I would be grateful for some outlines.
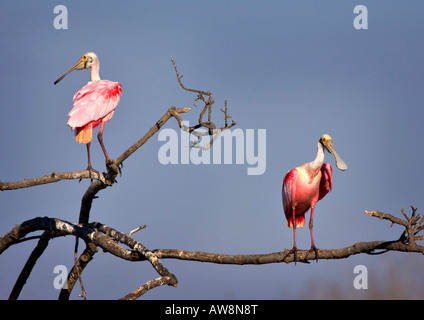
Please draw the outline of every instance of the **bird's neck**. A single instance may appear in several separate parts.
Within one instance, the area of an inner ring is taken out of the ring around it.
[[[317,154],[315,159],[306,166],[308,172],[311,176],[312,177],[316,176],[320,170],[323,164],[324,160],[324,151],[322,146],[320,142],[318,142],[317,149]]]
[[[99,81],[101,80],[99,76],[99,64],[93,64],[91,67],[91,76],[90,80],[93,81]]]

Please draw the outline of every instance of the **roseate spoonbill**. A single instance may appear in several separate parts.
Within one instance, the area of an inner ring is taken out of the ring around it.
[[[85,143],[87,148],[88,162],[88,169],[91,177],[91,173],[92,169],[90,157],[90,146],[92,138],[92,130],[100,124],[100,128],[97,136],[107,162],[109,158],[104,145],[102,136],[105,123],[113,118],[115,108],[116,108],[119,102],[121,93],[121,87],[120,83],[106,80],[101,80],[99,76],[99,60],[97,56],[94,52],[87,52],[81,57],[77,63],[54,82],[55,85],[74,70],[91,69],[91,76],[90,81],[73,96],[73,109],[68,113],[69,119],[67,123],[75,131],[76,141],[79,143]]]
[[[326,150],[334,156],[336,165],[340,170],[344,171],[348,169],[346,164],[335,151],[331,137],[327,134],[323,134],[320,139],[317,146],[317,154],[315,160],[293,169],[286,174],[283,181],[282,192],[282,197],[283,205],[288,227],[293,228],[293,248],[286,253],[283,260],[292,252],[294,256],[295,263],[297,250],[296,243],[296,228],[305,226],[305,214],[310,208],[311,212],[309,224],[311,239],[311,248],[306,254],[305,261],[310,252],[315,251],[316,261],[318,258],[318,250],[315,246],[313,236],[313,216],[316,203],[324,197],[332,188],[332,169],[330,163],[324,163],[324,150]]]

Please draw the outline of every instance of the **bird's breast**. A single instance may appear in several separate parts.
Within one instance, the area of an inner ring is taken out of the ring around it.
[[[314,204],[318,201],[319,193],[319,188],[321,176],[321,172],[319,172],[315,176],[311,176],[307,171],[298,169],[298,178],[296,184],[296,193],[294,197],[295,201],[294,205],[308,207],[313,204]]]

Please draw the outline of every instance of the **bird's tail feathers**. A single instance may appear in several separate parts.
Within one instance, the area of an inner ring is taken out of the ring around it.
[[[305,217],[303,216],[296,216],[295,219],[296,224],[296,228],[303,227],[305,224]],[[288,227],[293,228],[293,217],[289,217],[287,220],[287,223]]]
[[[83,143],[87,144],[87,143],[91,142],[92,138],[92,125],[91,123],[83,127],[77,127],[75,132],[76,140],[79,143]]]

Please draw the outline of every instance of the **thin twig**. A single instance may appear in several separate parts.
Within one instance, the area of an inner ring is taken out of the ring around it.
[[[76,238],[74,252],[74,266],[80,285],[82,294],[80,296],[84,299],[82,300],[86,300],[86,291],[85,291],[81,275],[82,270],[83,269],[79,270],[78,265],[78,247],[79,239],[77,236]]]
[[[146,225],[142,225],[135,229],[130,231],[131,232],[126,233],[127,236],[130,236],[135,233],[141,230],[146,228],[147,227]]]
[[[164,285],[177,286],[174,282],[175,280],[170,276],[164,276],[159,278],[153,279],[147,282],[143,285],[129,294],[120,299],[121,300],[135,300],[137,299],[148,291],[156,287]]]

